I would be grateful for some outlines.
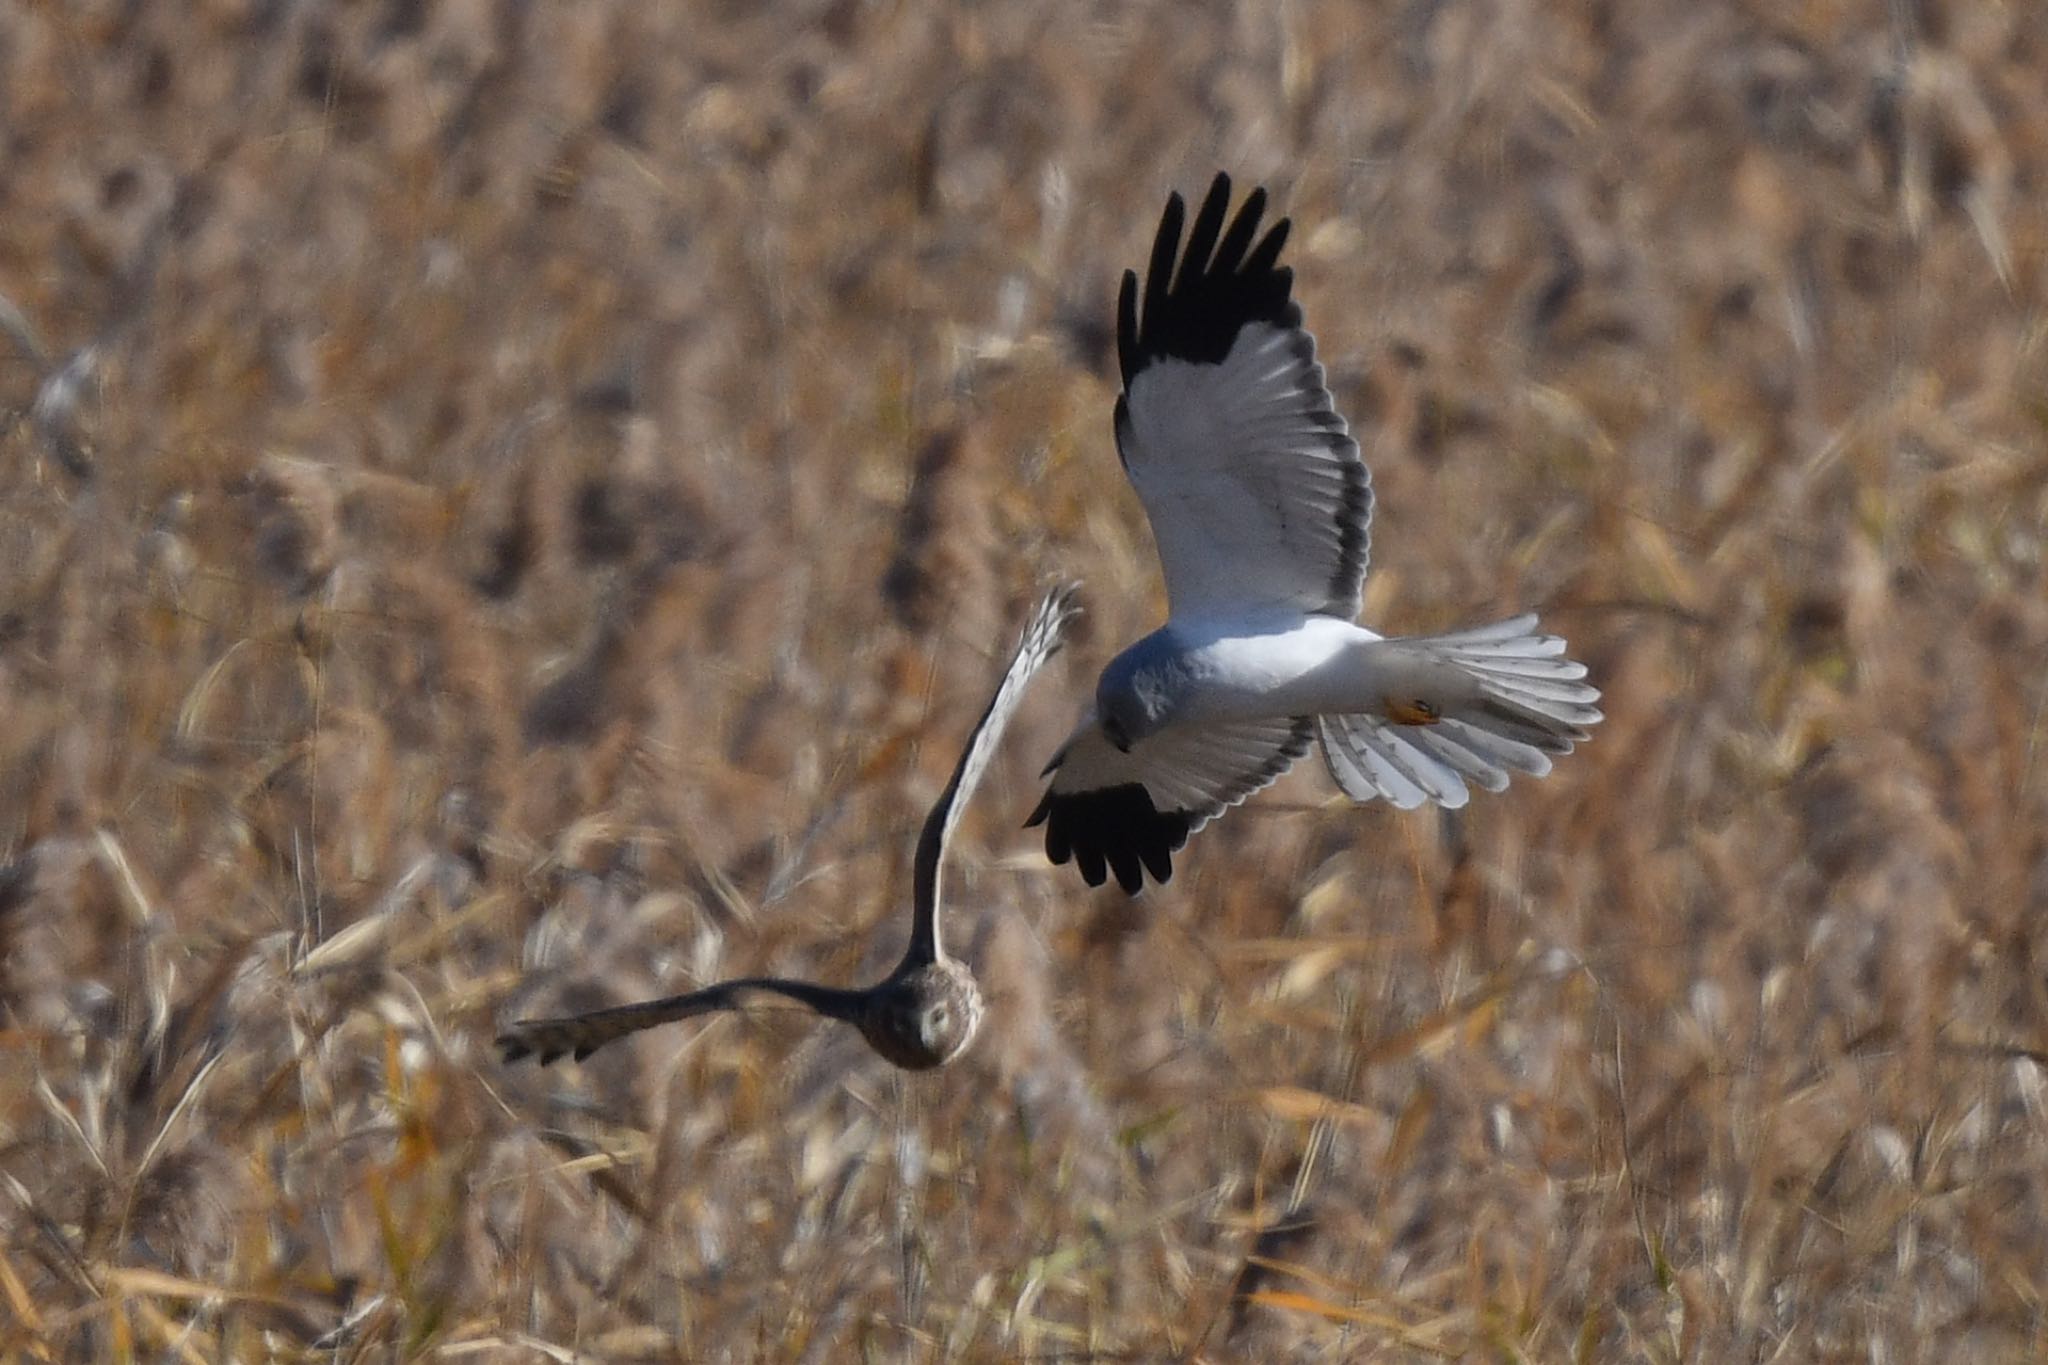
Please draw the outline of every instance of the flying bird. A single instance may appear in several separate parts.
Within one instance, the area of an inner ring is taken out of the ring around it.
[[[1533,613],[1451,634],[1390,639],[1356,623],[1368,562],[1374,497],[1369,473],[1328,388],[1281,257],[1291,223],[1284,217],[1260,236],[1266,191],[1255,188],[1227,224],[1231,181],[1219,173],[1183,241],[1185,203],[1172,194],[1158,228],[1140,298],[1137,272],[1125,272],[1118,301],[1117,344],[1123,387],[1113,414],[1118,456],[1150,522],[1170,602],[1167,624],[1124,650],[1101,672],[1093,704],[1044,770],[1051,780],[1028,825],[1045,825],[1047,854],[1056,865],[1073,860],[1090,886],[1114,876],[1128,894],[1171,876],[1173,855],[1205,824],[1276,780],[1317,743],[1336,785],[1353,800],[1463,807],[1469,783],[1498,792],[1514,771],[1541,776],[1602,718],[1583,664],[1564,658],[1565,641],[1539,632]]]
[[[914,858],[912,933],[903,959],[883,981],[865,988],[851,989],[773,977],[735,979],[676,996],[557,1018],[518,1020],[496,1039],[506,1063],[533,1056],[544,1065],[568,1053],[580,1061],[605,1044],[630,1033],[680,1019],[741,1008],[758,996],[780,996],[855,1027],[878,1054],[903,1069],[922,1070],[942,1066],[967,1049],[985,1013],[981,994],[967,966],[945,953],[941,937],[942,865],[947,844],[1033,674],[1060,648],[1066,628],[1077,613],[1072,585],[1053,590],[1040,602],[980,721],[971,734],[948,783],[925,820]]]

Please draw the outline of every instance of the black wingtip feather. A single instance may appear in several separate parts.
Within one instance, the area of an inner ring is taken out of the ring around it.
[[[1284,327],[1300,326],[1301,314],[1291,297],[1292,271],[1277,264],[1292,223],[1283,217],[1253,246],[1267,199],[1263,189],[1253,190],[1223,233],[1232,185],[1227,174],[1217,174],[1181,251],[1187,207],[1178,192],[1170,196],[1162,216],[1143,283],[1143,315],[1137,314],[1138,288],[1128,276],[1119,298],[1118,338],[1120,370],[1126,386],[1149,364],[1164,357],[1214,365],[1224,360],[1242,327],[1257,321]]]
[[[1156,234],[1144,284],[1144,320],[1148,325],[1151,318],[1165,307],[1173,280],[1173,267],[1185,217],[1185,204],[1178,192],[1171,194]]]
[[[1158,811],[1143,784],[1133,783],[1074,794],[1048,791],[1025,824],[1027,828],[1045,824],[1047,857],[1058,866],[1074,860],[1088,886],[1101,886],[1112,872],[1125,893],[1134,895],[1142,890],[1146,871],[1162,884],[1172,876],[1172,855],[1186,845],[1194,823],[1188,811]]]
[[[1139,336],[1137,303],[1139,280],[1136,271],[1127,269],[1122,278],[1118,299],[1117,342],[1120,368],[1123,380],[1128,384],[1138,352]]]
[[[1270,272],[1284,285],[1291,287],[1293,275],[1291,267],[1278,268],[1277,263],[1291,233],[1291,218],[1282,218],[1274,226],[1245,263],[1243,270],[1246,275],[1257,275]]]
[[[1229,197],[1230,185],[1227,175],[1219,173],[1195,218],[1182,257],[1175,286],[1177,291],[1184,290],[1209,270],[1210,259],[1222,230]]]
[[[1228,274],[1239,270],[1255,236],[1266,203],[1267,193],[1263,187],[1257,187],[1247,196],[1218,251],[1212,268],[1219,273]]]

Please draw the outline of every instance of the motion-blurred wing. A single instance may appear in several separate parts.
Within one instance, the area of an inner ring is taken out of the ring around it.
[[[946,846],[970,797],[979,783],[1032,676],[1060,649],[1066,628],[1078,613],[1074,584],[1056,588],[1041,600],[983,715],[965,745],[952,777],[927,816],[916,850],[914,870],[914,917],[911,953],[927,961],[936,956],[940,868]]]
[[[1054,779],[1026,826],[1045,825],[1047,855],[1055,865],[1075,860],[1089,886],[1100,886],[1112,871],[1127,894],[1142,890],[1145,871],[1162,884],[1172,876],[1172,854],[1210,820],[1276,780],[1306,752],[1314,729],[1311,718],[1264,720],[1172,728],[1119,752],[1091,718],[1047,767]]]
[[[1136,272],[1126,272],[1119,299],[1118,342],[1124,389],[1115,413],[1119,456],[1148,513],[1175,617],[1277,608],[1355,617],[1368,560],[1372,492],[1367,471],[1326,386],[1313,341],[1291,296],[1292,270],[1277,264],[1291,224],[1283,218],[1255,244],[1266,195],[1254,189],[1224,232],[1231,182],[1219,173],[1182,248],[1183,200],[1174,194],[1163,214],[1145,280],[1141,314]]]

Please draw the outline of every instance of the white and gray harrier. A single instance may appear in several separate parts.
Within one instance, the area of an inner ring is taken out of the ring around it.
[[[1225,228],[1231,183],[1218,175],[1183,242],[1184,201],[1170,197],[1155,240],[1140,302],[1137,274],[1125,273],[1118,304],[1118,350],[1124,388],[1114,412],[1118,457],[1143,504],[1155,538],[1171,608],[1165,625],[1123,651],[1101,672],[1094,703],[1046,769],[1052,780],[1029,823],[1043,825],[1052,862],[1075,861],[1091,886],[1113,874],[1128,893],[1171,876],[1172,856],[1202,825],[1277,779],[1318,740],[1331,777],[1351,799],[1463,806],[1468,782],[1498,792],[1514,771],[1540,776],[1602,717],[1583,664],[1564,658],[1565,641],[1539,632],[1534,614],[1443,635],[1389,639],[1357,624],[1374,501],[1369,475],[1331,395],[1280,256],[1290,225],[1284,217],[1260,237],[1265,190],[1254,190]]]

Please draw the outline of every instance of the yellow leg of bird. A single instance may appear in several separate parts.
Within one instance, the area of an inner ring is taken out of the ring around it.
[[[1405,726],[1424,726],[1437,724],[1442,718],[1441,708],[1427,699],[1415,698],[1397,698],[1389,695],[1383,699],[1385,713],[1392,723]]]

